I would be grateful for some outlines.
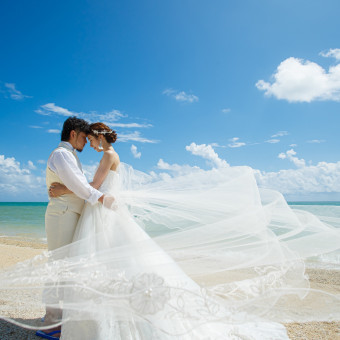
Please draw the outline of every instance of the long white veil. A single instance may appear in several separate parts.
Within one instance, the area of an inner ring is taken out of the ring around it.
[[[235,324],[261,320],[283,322],[321,320],[328,321],[340,318],[339,297],[333,292],[310,288],[305,266],[317,265],[321,261],[330,269],[339,269],[340,219],[336,217],[322,217],[323,221],[307,211],[291,209],[281,194],[275,191],[258,188],[251,167],[229,167],[205,171],[200,169],[190,174],[172,177],[144,174],[123,163],[120,167],[120,183],[107,190],[117,197],[119,207],[115,212],[99,206],[88,215],[80,218],[86,226],[75,243],[51,252],[47,252],[13,267],[0,274],[0,316],[25,327],[39,328],[38,320],[20,318],[20,314],[31,309],[33,315],[43,314],[45,305],[58,309],[62,300],[63,319],[56,321],[54,325],[74,321],[112,320],[131,323],[132,318],[139,327],[151,327],[166,334],[181,334],[207,323]]]

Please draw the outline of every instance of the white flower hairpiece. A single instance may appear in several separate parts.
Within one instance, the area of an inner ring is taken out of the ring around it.
[[[112,130],[108,131],[103,130],[105,131],[92,130],[92,131],[95,135],[104,134],[109,134],[113,132]]]

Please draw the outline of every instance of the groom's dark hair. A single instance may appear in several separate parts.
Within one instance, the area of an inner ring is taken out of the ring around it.
[[[70,117],[65,121],[63,125],[63,129],[61,135],[61,141],[68,141],[70,138],[70,134],[72,130],[75,130],[77,133],[82,132],[88,134],[90,130],[89,125],[89,123],[82,119],[73,116],[71,117]]]

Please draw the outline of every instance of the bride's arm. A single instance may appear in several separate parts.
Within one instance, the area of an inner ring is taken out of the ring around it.
[[[110,151],[105,151],[98,168],[94,176],[93,181],[89,184],[96,189],[98,189],[101,185],[108,174],[109,171],[112,166],[117,160],[113,151],[109,150]]]
[[[96,189],[100,187],[107,175],[110,169],[115,162],[119,163],[119,161],[112,151],[106,151],[103,156],[101,160],[98,168],[94,176],[93,182],[89,184]],[[74,193],[64,185],[60,183],[55,182],[50,185],[49,191],[49,195],[52,197],[58,197],[65,194],[69,194]]]

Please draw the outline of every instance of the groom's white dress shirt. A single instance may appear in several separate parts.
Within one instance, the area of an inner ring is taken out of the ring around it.
[[[81,169],[81,164],[76,154],[76,151],[69,142],[61,142],[58,147],[51,155],[48,160],[47,165],[53,172],[57,174],[65,185],[70,190],[76,195],[94,205],[103,194],[94,188],[87,182],[86,178]]]

